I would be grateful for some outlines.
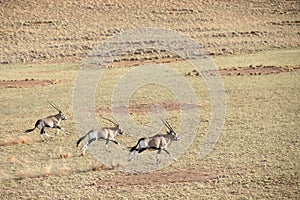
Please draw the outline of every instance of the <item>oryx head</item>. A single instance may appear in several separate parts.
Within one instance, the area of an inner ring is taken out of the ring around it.
[[[167,134],[169,134],[173,136],[174,140],[175,141],[181,140],[180,139],[179,135],[178,137],[177,135],[173,128],[171,126],[166,119],[165,122],[162,118],[161,120],[165,123],[164,124],[168,129]]]
[[[101,115],[102,118],[107,120],[108,121],[109,121],[114,124],[117,129],[118,133],[118,134],[123,135],[124,135],[124,133],[120,127],[119,123],[114,119],[114,121],[109,119],[102,116]]]
[[[67,117],[66,116],[57,105],[53,104],[55,103],[48,102],[52,107],[56,109],[59,113],[61,120],[67,120]]]

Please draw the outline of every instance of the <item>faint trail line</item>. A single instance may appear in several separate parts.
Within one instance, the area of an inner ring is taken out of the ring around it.
[[[152,107],[161,106],[167,111],[189,110],[192,110],[203,106],[199,105],[197,105],[193,104],[176,102],[175,102],[163,102],[159,103],[145,103],[139,104],[135,103],[130,105],[129,107],[127,106],[120,106],[112,108],[113,107],[101,107],[95,110],[98,112],[103,113],[108,113],[112,112],[112,110],[116,111],[120,113],[127,112],[128,108],[130,113],[146,113],[150,112]]]

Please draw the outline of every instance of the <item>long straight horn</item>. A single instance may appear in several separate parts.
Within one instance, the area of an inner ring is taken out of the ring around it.
[[[119,126],[119,124],[107,118],[100,115],[100,117],[106,120],[111,122],[112,123],[117,126]]]
[[[176,136],[176,133],[169,123],[168,122],[167,120],[164,120],[160,117],[162,121],[168,129],[174,133]]]
[[[175,132],[167,121],[168,120],[165,120],[160,117],[160,118],[164,124],[169,130],[174,132],[175,134]]]
[[[60,108],[56,105],[55,104],[48,101],[49,104],[59,112],[61,112]]]
[[[176,133],[169,123],[166,121],[166,123],[168,126],[168,127],[172,132],[176,134]]]
[[[119,127],[119,124],[117,120],[116,121],[114,117],[112,117],[117,127],[118,125]]]

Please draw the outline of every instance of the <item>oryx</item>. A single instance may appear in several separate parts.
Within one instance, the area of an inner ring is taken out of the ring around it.
[[[111,141],[120,146],[120,145],[115,139],[115,138],[118,134],[122,135],[124,134],[119,125],[118,122],[115,122],[109,119],[102,116],[101,116],[102,118],[107,120],[111,122],[116,126],[112,127],[104,127],[98,130],[94,129],[89,131],[88,133],[81,137],[79,139],[76,146],[78,147],[81,141],[85,139],[88,135],[88,139],[84,146],[82,148],[83,154],[84,154],[89,145],[94,141],[99,140],[105,140],[106,142],[106,151],[110,152],[108,145],[110,140]]]
[[[26,130],[25,133],[30,132],[37,128],[40,130],[40,136],[44,142],[45,140],[43,136],[44,134],[49,137],[54,137],[46,133],[44,129],[47,128],[56,128],[58,129],[56,133],[57,135],[59,132],[59,130],[64,130],[68,135],[68,132],[63,129],[60,125],[60,122],[63,120],[67,120],[67,118],[65,115],[58,106],[53,103],[49,102],[48,102],[51,106],[55,108],[59,113],[55,115],[51,115],[45,118],[40,119],[36,121],[35,126],[34,128]]]
[[[163,121],[165,125],[168,129],[167,134],[158,134],[151,137],[147,137],[139,139],[136,145],[132,147],[131,146],[130,153],[133,152],[133,155],[128,161],[135,159],[138,154],[148,149],[151,149],[158,150],[157,155],[157,163],[160,163],[160,154],[163,149],[175,162],[176,160],[173,156],[167,149],[167,148],[173,141],[177,141],[181,138],[177,136],[175,131],[174,130],[167,121]]]

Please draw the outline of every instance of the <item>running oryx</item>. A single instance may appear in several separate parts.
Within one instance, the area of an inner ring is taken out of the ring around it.
[[[168,129],[167,134],[158,134],[154,136],[139,139],[136,145],[132,147],[131,148],[129,153],[134,152],[132,157],[128,160],[130,161],[136,158],[137,155],[142,152],[148,149],[151,149],[158,150],[157,155],[157,163],[160,163],[160,156],[161,150],[164,150],[175,162],[176,160],[172,155],[167,149],[167,148],[173,141],[177,141],[181,138],[177,136],[175,131],[174,130],[167,121],[163,121],[165,125]]]
[[[115,138],[118,134],[122,135],[124,134],[119,125],[118,122],[115,122],[102,116],[101,116],[102,118],[107,120],[111,122],[116,126],[114,127],[104,127],[98,130],[92,129],[94,130],[91,130],[86,134],[80,138],[77,142],[77,148],[82,140],[83,141],[88,135],[88,140],[82,148],[83,154],[84,155],[86,150],[90,144],[94,141],[99,140],[106,140],[106,151],[110,152],[109,147],[108,148],[109,141],[111,141],[120,146],[120,145],[115,139]]]
[[[26,130],[25,133],[30,132],[36,129],[37,127],[40,131],[40,136],[44,142],[45,140],[43,136],[44,134],[48,137],[54,137],[46,133],[44,129],[47,127],[48,128],[56,128],[58,129],[56,133],[57,135],[59,132],[59,130],[62,130],[66,132],[67,135],[69,133],[63,129],[60,125],[60,122],[63,120],[67,120],[67,118],[65,115],[58,106],[53,103],[49,102],[48,102],[52,107],[56,109],[59,113],[55,115],[51,115],[45,118],[40,119],[36,121],[35,126],[34,128]]]

